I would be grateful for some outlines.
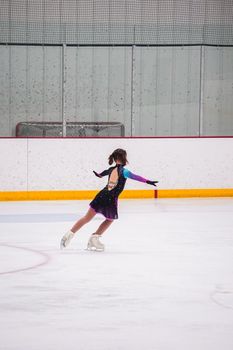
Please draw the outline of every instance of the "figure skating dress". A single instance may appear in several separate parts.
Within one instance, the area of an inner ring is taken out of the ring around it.
[[[108,182],[106,186],[97,194],[90,204],[90,206],[96,213],[100,213],[104,215],[107,219],[111,220],[118,219],[118,198],[120,194],[123,190],[127,179],[128,178],[142,182],[146,183],[148,180],[138,175],[134,174],[127,169],[122,165],[117,164],[117,165],[106,170],[99,174],[95,173],[97,177],[102,177],[108,175]]]

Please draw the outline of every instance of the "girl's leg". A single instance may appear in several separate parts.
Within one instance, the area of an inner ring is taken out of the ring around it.
[[[71,240],[74,236],[77,231],[84,225],[90,221],[96,214],[96,212],[91,208],[89,208],[89,209],[85,216],[78,220],[71,229],[71,230],[66,233],[62,238],[60,244],[61,249],[65,248],[69,244]]]
[[[96,232],[95,233],[95,234],[100,235],[102,235],[108,228],[111,224],[112,224],[113,220],[109,220],[107,219],[105,220],[104,220],[98,228]]]
[[[72,232],[75,233],[84,225],[88,223],[96,214],[97,213],[93,210],[95,209],[90,208],[89,209],[85,216],[78,220],[71,229]]]

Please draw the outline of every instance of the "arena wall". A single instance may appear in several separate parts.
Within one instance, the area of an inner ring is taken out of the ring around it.
[[[108,157],[115,148],[123,148],[127,150],[129,163],[127,167],[133,172],[149,179],[160,181],[157,190],[146,184],[128,180],[123,197],[132,198],[208,196],[233,196],[233,138],[143,138],[83,139],[79,138],[37,139],[26,139],[4,138],[0,139],[0,161],[1,165],[0,178],[0,199],[4,200],[63,199],[80,199],[91,198],[96,191],[105,186],[106,178],[99,179],[93,175],[92,170],[99,172],[108,167]]]
[[[15,136],[17,124],[21,122],[60,122],[64,119],[68,122],[120,122],[125,125],[125,136],[233,136],[232,114],[233,106],[233,47],[177,46],[132,47],[128,46],[66,47],[65,56],[61,46],[53,46],[1,45],[0,50],[0,137]]]

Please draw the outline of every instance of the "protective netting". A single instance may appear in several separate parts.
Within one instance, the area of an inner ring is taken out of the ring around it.
[[[0,0],[0,43],[38,44],[108,45],[192,45],[196,44],[223,45],[233,45],[233,0],[227,0],[107,0]]]
[[[125,132],[124,126],[122,123],[114,122],[66,122],[66,137],[110,137],[125,137]],[[63,127],[62,122],[21,122],[16,125],[16,137],[59,137],[63,136]]]

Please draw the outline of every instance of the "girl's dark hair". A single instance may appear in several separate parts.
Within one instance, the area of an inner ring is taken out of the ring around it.
[[[113,161],[119,161],[123,164],[121,165],[126,165],[127,162],[128,164],[127,155],[127,154],[125,150],[121,149],[116,149],[109,157],[109,164],[112,165]]]

